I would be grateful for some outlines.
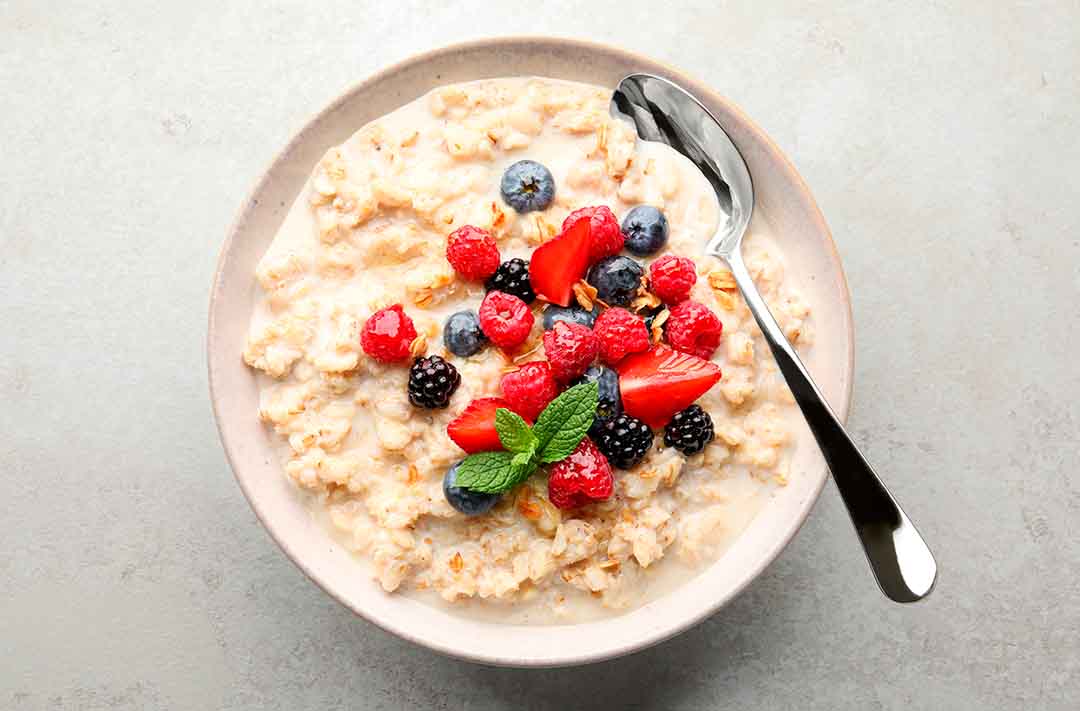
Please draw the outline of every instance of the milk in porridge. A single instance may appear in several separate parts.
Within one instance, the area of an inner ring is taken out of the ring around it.
[[[258,415],[281,444],[282,468],[335,538],[351,550],[387,593],[409,595],[468,614],[507,622],[566,623],[629,610],[687,580],[715,559],[790,475],[792,399],[724,264],[700,253],[719,222],[718,205],[706,180],[690,163],[666,146],[637,141],[633,129],[608,115],[610,89],[539,78],[506,78],[442,87],[361,129],[321,159],[255,272],[261,292],[242,357],[258,374],[261,397]],[[723,324],[722,341],[710,360],[720,366],[722,378],[696,401],[711,418],[716,437],[690,457],[664,444],[662,430],[640,464],[615,472],[612,497],[569,511],[552,506],[543,469],[503,495],[488,513],[468,517],[449,505],[441,489],[445,472],[467,454],[447,435],[447,426],[476,398],[499,397],[502,376],[525,363],[544,359],[542,299],[530,304],[537,318],[527,342],[509,352],[491,345],[465,358],[444,348],[443,324],[452,312],[477,309],[485,295],[484,283],[462,280],[446,260],[447,234],[467,224],[490,232],[503,259],[528,258],[539,246],[557,237],[564,218],[576,208],[605,204],[620,218],[637,205],[657,206],[666,217],[670,237],[661,253],[639,259],[643,266],[666,253],[693,258],[698,276],[690,297],[711,309]],[[408,399],[409,364],[379,362],[361,349],[361,330],[373,312],[399,303],[417,328],[412,354],[441,355],[461,376],[446,409],[418,409]],[[800,350],[810,345],[809,306],[784,279],[784,259],[762,228],[745,238],[746,263],[783,329]],[[524,158],[546,165],[556,184],[554,201],[547,209],[519,214],[500,197],[500,179],[507,167]]]

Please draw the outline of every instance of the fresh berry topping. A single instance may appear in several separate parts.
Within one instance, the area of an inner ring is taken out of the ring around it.
[[[509,166],[504,173],[500,185],[500,190],[503,200],[519,213],[524,213],[546,209],[554,199],[555,191],[555,183],[552,175],[548,169],[539,163],[529,160],[521,160]]]
[[[612,370],[603,366],[592,366],[586,370],[582,376],[573,382],[574,385],[595,381],[598,385],[598,404],[595,415],[593,427],[589,432],[596,432],[602,424],[621,414],[623,409],[619,387],[618,375]]]
[[[551,366],[552,373],[557,381],[565,383],[583,374],[596,358],[598,353],[598,341],[592,330],[585,325],[559,322],[555,324],[554,328],[544,333],[543,339],[545,354]]]
[[[443,336],[445,346],[451,353],[463,357],[467,357],[476,353],[483,347],[487,340],[481,328],[479,318],[476,313],[470,310],[453,313],[445,322]]]
[[[566,231],[579,220],[587,220],[590,226],[590,244],[589,263],[594,263],[605,257],[617,254],[623,249],[624,238],[616,217],[608,207],[604,206],[582,208],[574,211],[565,219],[562,225],[562,231]]]
[[[689,298],[691,290],[697,279],[696,268],[693,261],[687,258],[668,254],[660,257],[650,265],[650,284],[652,292],[668,305],[677,304]]]
[[[706,305],[693,301],[685,301],[671,308],[669,318],[665,324],[665,330],[668,341],[673,348],[708,360],[718,348],[722,334],[722,322]]]
[[[550,330],[557,322],[576,323],[592,328],[600,311],[599,304],[594,305],[592,311],[587,311],[575,305],[567,307],[550,304],[543,310],[543,325],[545,330]]]
[[[630,469],[642,460],[653,444],[653,431],[642,421],[624,413],[601,424],[595,437],[597,445],[613,466],[622,469]]]
[[[720,368],[715,363],[662,346],[656,346],[648,352],[629,356],[621,362],[616,369],[620,377],[620,388],[625,412],[637,417],[653,427],[664,427],[675,413],[686,408],[712,387],[721,377]]]
[[[417,407],[440,409],[448,406],[450,399],[460,383],[460,375],[454,366],[439,356],[433,355],[416,359],[410,370],[408,386],[408,394],[410,402]]]
[[[536,296],[531,285],[530,278],[529,264],[521,258],[514,258],[500,264],[494,274],[485,282],[486,291],[498,291],[516,296],[527,304],[532,302]]]
[[[621,229],[625,239],[625,248],[633,254],[640,256],[648,256],[661,250],[666,244],[668,237],[668,225],[666,217],[659,209],[646,205],[634,207],[624,218]]]
[[[605,363],[611,365],[617,363],[628,354],[647,350],[650,346],[649,335],[643,320],[634,314],[622,308],[610,308],[603,311],[597,319],[594,330],[599,343],[599,357]]]
[[[591,267],[588,272],[587,280],[597,291],[597,298],[610,306],[627,306],[637,294],[642,281],[644,270],[640,264],[631,258],[623,256],[613,256],[602,259]]]
[[[460,462],[451,467],[444,476],[443,483],[443,493],[450,506],[462,513],[470,516],[486,513],[500,500],[501,494],[480,493],[456,486],[457,473]]]
[[[548,499],[559,509],[574,509],[589,503],[608,499],[614,491],[614,480],[610,465],[604,455],[587,436],[569,457],[558,462],[550,468],[548,483]]]
[[[684,454],[688,456],[701,452],[714,437],[714,427],[710,416],[699,405],[695,404],[675,414],[665,428],[664,435],[665,446],[676,448]]]
[[[411,318],[405,314],[400,304],[395,304],[375,312],[365,323],[361,335],[361,344],[365,353],[376,360],[384,362],[393,362],[406,360],[410,355],[410,346],[417,336],[417,332]]]
[[[550,302],[566,307],[571,302],[573,285],[583,277],[588,266],[590,225],[586,220],[579,220],[557,236],[539,247],[532,255],[529,269],[532,287],[536,293]]]
[[[456,272],[466,279],[481,281],[492,275],[499,266],[500,259],[499,252],[494,239],[488,231],[469,225],[465,225],[448,235],[446,254],[447,259]]]
[[[520,344],[527,338],[534,323],[534,316],[526,303],[516,296],[499,291],[491,291],[485,297],[479,309],[479,322],[484,334],[494,343],[501,348],[511,348]]]
[[[482,451],[496,451],[504,449],[495,427],[495,413],[498,408],[509,408],[506,402],[499,398],[480,398],[472,401],[460,415],[448,424],[447,433],[456,444],[468,453],[474,453]]]
[[[547,362],[535,361],[523,364],[518,370],[507,373],[502,377],[501,384],[503,396],[509,408],[527,420],[535,420],[543,410],[558,394],[558,387],[552,373],[551,368]]]

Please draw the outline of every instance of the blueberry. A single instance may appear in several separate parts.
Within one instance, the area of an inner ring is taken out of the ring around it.
[[[655,254],[663,248],[668,238],[668,224],[665,216],[659,209],[645,204],[634,208],[626,215],[622,223],[621,228],[625,238],[625,248],[633,254],[640,256]]]
[[[473,492],[467,489],[455,486],[460,461],[451,467],[445,474],[443,482],[443,492],[448,503],[456,510],[467,515],[477,515],[485,513],[491,509],[500,498],[500,494],[490,494]]]
[[[603,423],[613,419],[623,412],[618,376],[612,369],[597,365],[589,367],[581,377],[574,381],[574,385],[591,382],[597,382],[599,391],[599,401],[592,430],[598,432]]]
[[[444,343],[447,349],[454,354],[463,357],[471,356],[479,351],[485,344],[487,340],[481,329],[478,316],[474,311],[467,310],[453,313],[446,321],[444,327]]]
[[[592,328],[600,311],[599,305],[594,305],[592,311],[587,311],[577,306],[564,307],[552,304],[544,308],[543,317],[544,330],[551,330],[557,322],[577,323]]]
[[[634,299],[641,284],[644,270],[640,264],[631,258],[619,255],[604,258],[591,267],[587,275],[587,282],[597,289],[597,298],[611,306],[626,306]]]
[[[546,209],[554,199],[555,191],[555,182],[549,170],[538,162],[523,160],[513,164],[506,169],[501,180],[500,188],[502,199],[519,213],[524,213]]]

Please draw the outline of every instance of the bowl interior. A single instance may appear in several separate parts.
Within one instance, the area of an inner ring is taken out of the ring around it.
[[[512,38],[457,45],[409,59],[353,87],[304,127],[274,161],[240,211],[223,248],[211,296],[208,348],[211,395],[226,453],[239,482],[260,520],[293,561],[332,596],[370,621],[409,640],[455,656],[499,665],[554,666],[604,659],[648,646],[688,627],[722,606],[758,575],[779,553],[803,522],[825,482],[826,468],[807,431],[799,431],[790,479],[719,561],[673,592],[628,614],[591,623],[544,627],[488,624],[461,618],[410,599],[383,593],[361,565],[314,521],[281,470],[268,433],[257,419],[258,395],[255,379],[240,358],[256,292],[253,271],[311,170],[326,149],[343,141],[362,125],[443,84],[498,76],[533,75],[613,86],[626,74],[644,71],[669,78],[694,92],[722,123],[747,160],[755,185],[758,215],[766,214],[774,237],[786,255],[788,277],[796,281],[814,307],[815,343],[806,363],[840,416],[846,417],[851,390],[852,336],[849,300],[842,269],[827,227],[803,182],[776,147],[737,108],[700,83],[654,61],[606,46],[556,39]]]

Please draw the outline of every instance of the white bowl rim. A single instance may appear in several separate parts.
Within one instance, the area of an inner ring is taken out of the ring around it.
[[[215,344],[221,339],[215,315],[218,297],[223,288],[223,273],[236,237],[261,192],[265,190],[285,159],[318,123],[350,101],[353,95],[411,66],[464,51],[510,49],[523,45],[541,45],[553,51],[614,54],[681,84],[695,94],[725,107],[760,144],[793,188],[800,193],[811,213],[814,230],[822,236],[827,258],[834,264],[843,304],[838,316],[846,333],[845,352],[840,355],[847,376],[842,379],[840,397],[831,401],[840,421],[846,421],[852,403],[854,363],[854,329],[850,293],[840,257],[826,221],[803,178],[773,140],[733,102],[681,70],[660,61],[604,43],[560,37],[519,35],[470,40],[439,47],[396,61],[348,87],[321,110],[311,116],[272,159],[245,198],[228,229],[218,257],[210,293],[207,338],[208,381],[215,421],[227,459],[237,482],[261,524],[287,556],[317,586],[359,616],[394,635],[448,656],[495,666],[534,667],[554,667],[584,664],[615,658],[656,645],[698,624],[734,599],[768,567],[801,529],[824,487],[829,471],[822,465],[810,493],[786,528],[760,556],[755,566],[742,571],[742,580],[726,594],[676,620],[654,628],[631,643],[535,658],[525,653],[511,656],[434,642],[406,627],[378,617],[351,603],[335,586],[312,569],[258,503],[250,482],[241,473],[235,443],[223,422],[220,410],[222,394],[215,362]],[[539,632],[552,627],[535,626]]]

